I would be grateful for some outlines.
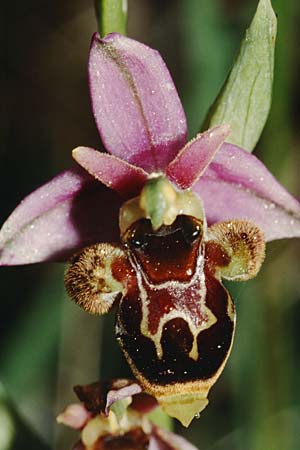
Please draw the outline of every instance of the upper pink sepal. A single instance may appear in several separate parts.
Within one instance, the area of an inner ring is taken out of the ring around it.
[[[124,197],[131,197],[139,194],[147,179],[147,173],[142,169],[132,165],[112,155],[106,154],[87,147],[78,147],[72,151],[73,157],[88,173],[108,187],[114,190]]]
[[[230,133],[230,126],[226,124],[217,126],[202,133],[188,143],[177,155],[174,160],[170,163],[166,169],[166,173],[169,179],[177,184],[180,188],[185,189],[190,188],[199,178],[206,169],[225,140]]]
[[[214,159],[203,175],[194,186],[193,190],[198,193],[203,200],[207,219],[209,224],[221,221],[235,219],[247,219],[254,222],[263,229],[267,241],[284,238],[300,237],[300,203],[284,188],[255,156],[236,146],[225,143],[216,154]]]
[[[0,265],[11,265],[26,264],[44,261],[58,261],[65,260],[80,248],[101,241],[119,241],[118,216],[121,201],[117,195],[94,179],[80,167],[61,173],[44,185],[40,187],[25,198],[12,213],[0,230]]]
[[[89,60],[89,78],[92,107],[97,126],[103,142],[107,150],[116,156],[142,168],[149,172],[164,169],[186,142],[187,128],[185,114],[171,77],[165,64],[158,52],[136,41],[113,32],[101,40],[98,34],[94,35],[91,45]]]

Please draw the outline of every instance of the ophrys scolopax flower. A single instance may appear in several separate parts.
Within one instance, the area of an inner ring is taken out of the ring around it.
[[[96,34],[92,42],[89,65],[90,85],[93,110],[102,141],[111,155],[81,146],[73,151],[74,158],[87,171],[77,168],[63,173],[27,197],[8,219],[1,232],[1,264],[16,264],[63,259],[87,245],[93,245],[74,256],[66,277],[67,288],[72,297],[88,311],[101,314],[109,310],[115,302],[118,306],[116,334],[133,371],[146,390],[154,395],[166,411],[186,424],[206,405],[208,392],[222,371],[231,347],[235,320],[233,303],[221,282],[222,278],[243,280],[255,275],[264,257],[264,233],[266,240],[300,235],[300,204],[273,177],[256,158],[236,146],[224,143],[231,129],[225,124],[199,135],[186,145],[186,119],[169,72],[157,52],[135,41],[112,33],[102,40]],[[120,234],[117,228],[119,214]],[[119,197],[107,188],[119,193]]]
[[[98,382],[83,386],[76,386],[74,389],[81,403],[75,403],[68,406],[57,418],[58,422],[80,431],[80,441],[75,444],[74,450],[110,450],[115,449],[122,450],[198,450],[193,445],[183,438],[158,426],[153,423],[153,412],[158,405],[153,397],[143,393],[141,388],[137,383],[124,379],[115,379],[104,382]]]

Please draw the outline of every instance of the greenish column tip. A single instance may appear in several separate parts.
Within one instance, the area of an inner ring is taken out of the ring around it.
[[[121,34],[126,35],[127,16],[127,0],[95,0],[95,5],[96,15],[98,23],[98,30],[101,37],[103,37],[109,33],[113,32],[117,32]]]
[[[231,143],[242,147],[250,152],[253,150],[261,134],[267,119],[271,106],[274,64],[275,45],[277,26],[277,20],[270,0],[260,0],[256,12],[249,28],[247,29],[235,62],[219,94],[209,112],[202,129],[225,123],[230,123],[232,131],[227,140]]]

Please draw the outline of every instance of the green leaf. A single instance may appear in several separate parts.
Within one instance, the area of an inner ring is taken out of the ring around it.
[[[40,439],[29,426],[29,425],[24,417],[20,415],[15,406],[8,397],[1,382],[0,383],[0,450],[18,450],[22,449],[39,450],[50,450],[50,447],[42,441]]]
[[[230,123],[232,131],[227,141],[240,146],[250,152],[254,149],[266,122],[271,104],[274,63],[274,56],[277,21],[270,0],[260,0],[256,12],[249,29],[247,30],[237,58],[229,75],[209,112],[204,128],[208,128],[223,123]]]
[[[16,432],[15,427],[14,421],[8,407],[6,398],[4,394],[4,388],[0,382],[0,450],[7,450],[11,449],[14,441]]]
[[[109,33],[113,32],[117,32],[126,35],[127,5],[127,0],[95,0],[95,4],[96,14],[98,21],[98,27],[100,36],[104,36]]]

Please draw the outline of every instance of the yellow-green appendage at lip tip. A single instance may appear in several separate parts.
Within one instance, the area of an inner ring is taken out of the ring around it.
[[[176,395],[172,396],[158,398],[158,401],[164,412],[168,414],[168,415],[177,419],[181,422],[183,426],[188,427],[193,419],[196,417],[199,417],[200,413],[204,410],[208,403],[207,395],[208,391],[202,393],[193,395],[190,394],[177,396]]]

